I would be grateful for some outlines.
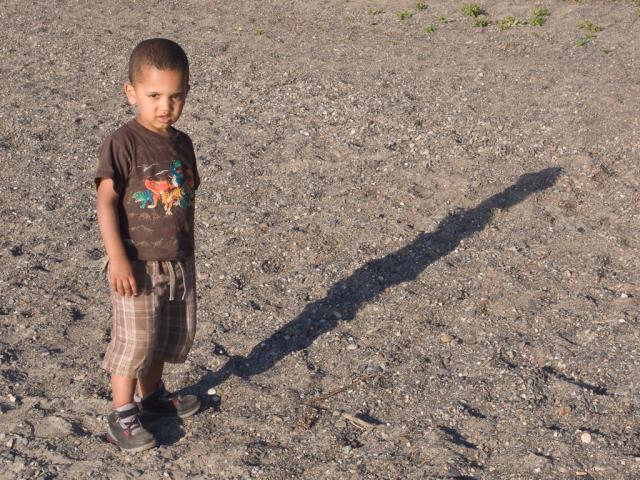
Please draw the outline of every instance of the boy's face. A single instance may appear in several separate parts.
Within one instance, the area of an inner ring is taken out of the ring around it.
[[[170,126],[178,120],[184,106],[189,87],[182,72],[175,70],[160,70],[150,65],[143,65],[137,77],[132,84],[127,82],[124,88],[129,104],[138,106],[136,118],[141,125],[150,130],[165,136],[171,135]]]

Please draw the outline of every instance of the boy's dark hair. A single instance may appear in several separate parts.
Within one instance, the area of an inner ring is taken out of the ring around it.
[[[129,61],[129,82],[134,83],[137,79],[143,66],[148,65],[153,66],[160,70],[176,70],[180,71],[184,74],[187,84],[189,80],[189,63],[185,52],[178,44],[170,40],[161,38],[152,38],[140,42],[134,49],[131,54]]]

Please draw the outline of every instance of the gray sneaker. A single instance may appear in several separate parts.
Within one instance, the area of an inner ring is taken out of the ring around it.
[[[181,395],[167,391],[162,380],[159,380],[156,391],[144,399],[140,399],[137,395],[133,397],[140,409],[140,416],[144,419],[157,417],[170,416],[185,418],[189,417],[197,413],[200,408],[200,402],[195,395]]]
[[[154,436],[143,427],[140,421],[138,407],[134,405],[129,409],[122,412],[112,411],[108,416],[108,431],[107,436],[109,441],[117,446],[122,450],[131,453],[143,451],[157,446]]]

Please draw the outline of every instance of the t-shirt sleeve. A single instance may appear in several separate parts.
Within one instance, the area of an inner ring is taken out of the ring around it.
[[[197,190],[200,184],[200,177],[198,172],[197,163],[194,155],[193,169],[194,181],[194,190]]]
[[[186,135],[187,142],[193,161],[193,166],[192,170],[194,183],[194,190],[197,190],[200,184],[200,178],[197,166],[197,162],[194,150],[192,141],[188,135]]]
[[[106,178],[112,179],[114,183],[114,189],[120,196],[124,189],[129,173],[131,162],[131,158],[118,140],[112,136],[104,141],[100,149],[98,165],[94,179],[96,187],[99,185],[101,179]]]

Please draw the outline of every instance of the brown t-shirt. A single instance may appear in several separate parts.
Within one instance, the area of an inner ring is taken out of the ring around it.
[[[119,195],[118,214],[121,236],[129,258],[133,260],[165,260],[185,258],[194,254],[194,237],[193,233],[195,192],[200,182],[192,143],[188,135],[172,128],[173,135],[168,138],[147,129],[133,119],[108,137],[102,145],[95,180],[97,186],[101,178],[111,178]]]

